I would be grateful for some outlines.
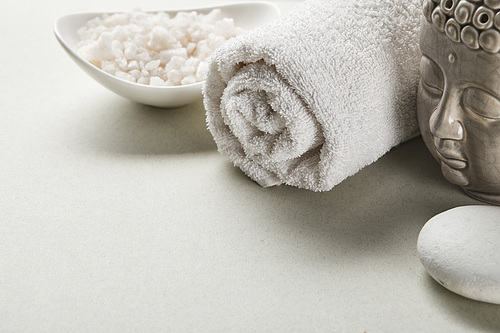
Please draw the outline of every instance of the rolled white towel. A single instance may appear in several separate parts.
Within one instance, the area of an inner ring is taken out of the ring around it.
[[[416,116],[416,94],[420,56],[418,41],[421,13],[421,0],[311,0],[303,3],[274,22],[226,42],[212,54],[203,91],[208,127],[220,151],[247,175],[262,186],[286,184],[316,191],[328,191],[349,176],[376,160],[392,148],[415,134],[418,130]]]

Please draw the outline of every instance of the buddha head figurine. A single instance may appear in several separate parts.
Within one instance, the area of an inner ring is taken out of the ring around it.
[[[422,54],[420,69],[421,78],[418,89],[417,108],[419,125],[424,142],[434,157],[440,164],[443,175],[449,182],[461,186],[467,194],[477,199],[494,204],[500,204],[500,0],[425,0],[423,5],[424,17],[422,24],[420,45]]]

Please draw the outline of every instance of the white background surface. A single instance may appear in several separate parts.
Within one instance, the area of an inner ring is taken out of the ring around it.
[[[315,193],[285,186],[265,189],[256,185],[219,154],[205,126],[204,111],[201,101],[187,107],[169,110],[136,105],[106,90],[84,74],[63,51],[52,34],[52,25],[57,16],[73,12],[168,8],[181,6],[175,1],[141,0],[109,0],[41,1],[10,1],[2,6],[0,70],[0,332],[370,332],[496,332],[500,331],[500,307],[469,300],[445,290],[427,276],[416,255],[417,234],[428,219],[446,209],[467,204],[479,204],[443,179],[437,166],[419,138],[409,141],[327,193]],[[277,2],[285,12],[298,2]],[[184,1],[182,6],[208,3],[204,1]]]

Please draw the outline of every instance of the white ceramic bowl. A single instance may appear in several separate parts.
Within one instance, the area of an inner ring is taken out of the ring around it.
[[[201,97],[201,90],[203,82],[180,86],[161,87],[138,84],[121,79],[106,72],[88,62],[77,53],[75,48],[79,41],[77,30],[91,19],[100,16],[105,13],[94,12],[90,13],[69,14],[56,19],[54,26],[54,32],[57,39],[64,49],[75,62],[89,75],[105,87],[114,92],[132,101],[153,106],[170,108],[186,105],[195,101]],[[179,11],[196,11],[200,13],[208,13],[213,9],[217,8],[221,9],[221,16],[233,18],[236,26],[249,30],[271,21],[280,15],[280,10],[275,4],[267,2],[238,2],[213,6],[190,8],[183,8],[172,10],[161,10],[173,16]]]

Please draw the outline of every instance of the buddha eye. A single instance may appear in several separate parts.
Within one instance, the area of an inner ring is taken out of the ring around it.
[[[444,80],[442,72],[438,65],[427,56],[423,55],[421,60],[420,69],[421,81],[422,85],[427,92],[433,95],[437,96],[441,96],[443,92],[444,86]]]
[[[425,89],[429,92],[434,95],[442,95],[442,91],[443,92],[442,88],[439,88],[434,85],[428,83],[424,80],[422,78],[422,84]]]
[[[483,117],[495,119],[500,119],[500,100],[496,97],[483,90],[476,88],[466,88],[463,93],[463,103],[465,107],[471,110],[475,113]]]

